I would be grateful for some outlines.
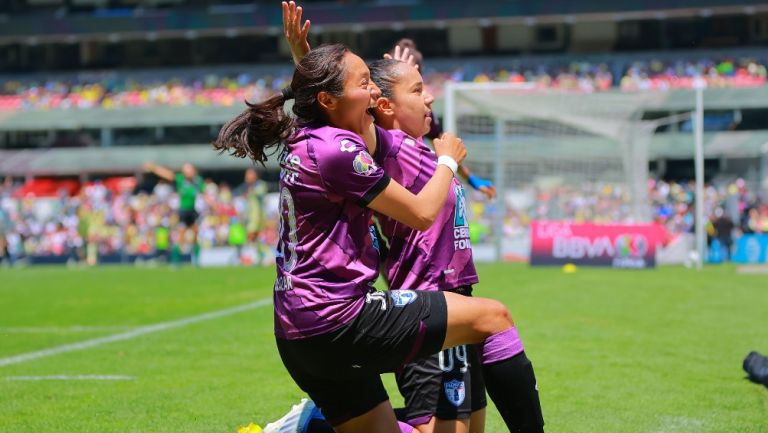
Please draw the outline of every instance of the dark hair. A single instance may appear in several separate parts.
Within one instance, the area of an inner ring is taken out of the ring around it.
[[[343,57],[350,50],[342,44],[321,45],[308,53],[296,67],[289,89],[271,97],[260,103],[253,104],[245,100],[248,108],[223,126],[212,147],[221,152],[228,151],[231,155],[242,158],[248,157],[254,161],[264,163],[267,159],[266,149],[274,147],[279,148],[280,143],[289,138],[296,126],[320,122],[325,123],[328,119],[316,99],[321,90],[338,97],[343,96],[345,73]],[[283,107],[284,103],[291,97],[292,92],[295,100],[292,110],[297,119],[288,116]]]
[[[378,87],[381,91],[381,97],[392,98],[394,93],[393,88],[395,84],[402,74],[402,71],[397,68],[401,65],[405,65],[403,62],[392,59],[383,59],[374,61],[369,64],[371,79]]]

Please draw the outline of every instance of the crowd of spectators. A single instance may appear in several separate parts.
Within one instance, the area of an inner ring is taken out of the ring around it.
[[[268,76],[256,78],[248,74],[226,77],[210,74],[196,79],[173,79],[144,82],[137,80],[113,78],[83,82],[48,81],[43,83],[15,81],[6,81],[0,84],[0,110],[35,110],[103,108],[108,109],[134,107],[169,106],[230,106],[241,104],[243,100],[261,100],[273,94],[282,88],[289,77],[274,77]]]
[[[54,198],[17,197],[14,193],[20,187],[7,180],[0,188],[0,239],[14,257],[30,256],[65,255],[94,264],[99,256],[121,254],[153,257],[159,249],[167,249],[169,245],[178,245],[187,252],[191,245],[177,217],[178,196],[170,184],[159,182],[151,192],[134,192],[130,189],[112,190],[100,182],[89,183],[73,196],[64,193]],[[509,193],[506,199],[507,211],[504,227],[506,236],[526,235],[529,223],[534,219],[602,223],[626,223],[637,222],[633,217],[626,189],[619,185],[610,183],[586,183],[578,185],[565,185],[530,188]],[[733,233],[768,233],[768,203],[749,190],[743,180],[738,179],[731,182],[705,185],[705,213],[708,217],[707,231],[711,239],[724,237],[716,231],[728,226],[726,219],[732,221]],[[198,241],[202,249],[231,245],[232,228],[236,225],[247,225],[249,216],[248,201],[244,195],[236,193],[226,184],[206,180],[204,191],[197,199],[196,208],[200,214]],[[671,182],[650,180],[648,191],[653,221],[664,226],[670,234],[692,233],[694,229],[694,182]],[[493,214],[500,201],[489,201],[470,195],[469,209],[472,222],[471,231],[475,242],[491,242]],[[267,222],[259,240],[268,246],[276,244],[277,200],[270,193],[264,207]]]
[[[179,197],[170,184],[161,181],[149,192],[134,192],[130,189],[112,190],[99,181],[84,185],[77,194],[71,196],[64,191],[57,197],[40,198],[32,197],[18,197],[15,193],[20,188],[9,180],[0,186],[0,243],[4,243],[11,257],[20,258],[26,256],[67,256],[75,260],[95,264],[100,256],[121,255],[154,258],[159,249],[168,253],[175,244],[182,254],[192,251],[192,234],[183,228],[178,216]],[[234,227],[246,227],[253,213],[246,195],[233,192],[229,185],[206,180],[203,193],[198,196],[196,208],[200,216],[198,220],[198,243],[202,249],[231,245]],[[269,213],[258,242],[274,244],[276,228],[276,217],[274,209]]]
[[[543,186],[530,186],[512,190],[506,197],[507,212],[505,216],[504,227],[506,236],[527,236],[527,228],[532,220],[546,220],[567,221],[575,223],[634,223],[638,222],[631,205],[628,191],[623,185],[605,182],[592,183],[587,182],[578,184],[566,183]],[[768,201],[748,189],[743,178],[732,181],[705,185],[704,215],[708,218],[707,229],[710,238],[718,237],[717,226],[726,218],[733,222],[733,234],[768,234]],[[694,232],[695,219],[695,182],[669,182],[661,180],[650,180],[648,187],[649,209],[652,221],[665,227],[671,235]],[[492,223],[496,204],[475,200],[469,205],[473,221],[489,227]],[[477,227],[478,233],[493,236],[492,231]]]
[[[230,106],[239,104],[244,100],[260,100],[277,92],[291,79],[289,75],[263,76],[252,73],[242,73],[234,75],[201,72],[199,77],[171,78],[156,80],[143,80],[109,74],[105,78],[89,75],[79,79],[43,81],[11,80],[0,81],[0,110],[32,110],[142,107],[155,106]],[[581,92],[605,91],[617,87],[625,91],[643,91],[693,88],[696,79],[707,81],[708,87],[751,87],[765,85],[768,79],[767,62],[749,58],[736,59],[687,61],[681,60],[666,62],[655,60],[634,62],[620,74],[615,73],[616,67],[605,63],[575,62],[562,65],[545,65],[511,66],[500,63],[483,67],[473,64],[469,66],[448,66],[441,70],[426,68],[425,80],[436,96],[440,96],[445,82],[530,82],[539,87]]]

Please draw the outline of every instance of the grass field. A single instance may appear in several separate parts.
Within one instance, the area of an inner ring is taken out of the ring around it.
[[[67,432],[234,433],[237,427],[252,421],[262,425],[280,416],[302,396],[283,368],[273,342],[271,299],[273,269],[137,269],[124,267],[69,270],[60,268],[0,269],[0,433]],[[764,275],[737,275],[733,267],[709,267],[700,273],[682,268],[664,268],[653,271],[626,271],[583,269],[568,275],[557,269],[533,269],[520,265],[501,264],[480,266],[479,295],[497,298],[509,305],[536,368],[548,432],[611,433],[707,432],[712,433],[768,433],[768,389],[746,381],[740,363],[750,349],[768,352],[768,278]],[[487,432],[505,432],[499,416],[490,408]],[[402,402],[389,375],[387,381],[394,404]],[[118,380],[100,380],[91,376],[115,376]]]

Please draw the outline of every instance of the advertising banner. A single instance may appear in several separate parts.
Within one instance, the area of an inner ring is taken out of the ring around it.
[[[663,227],[653,224],[636,224],[632,225],[610,224],[581,224],[547,221],[533,221],[531,227],[531,245],[530,264],[534,266],[571,264],[583,266],[602,266],[618,268],[653,268],[656,264],[656,248],[665,240],[665,231]]]
[[[737,263],[748,264],[761,264],[768,263],[768,234],[746,234],[739,238],[736,245],[736,251],[733,257],[733,261]]]

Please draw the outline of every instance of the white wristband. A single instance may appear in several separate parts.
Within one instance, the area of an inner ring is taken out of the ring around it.
[[[458,164],[452,157],[445,155],[443,155],[438,157],[437,165],[444,165],[448,167],[453,173],[455,175],[456,175],[458,168]]]

